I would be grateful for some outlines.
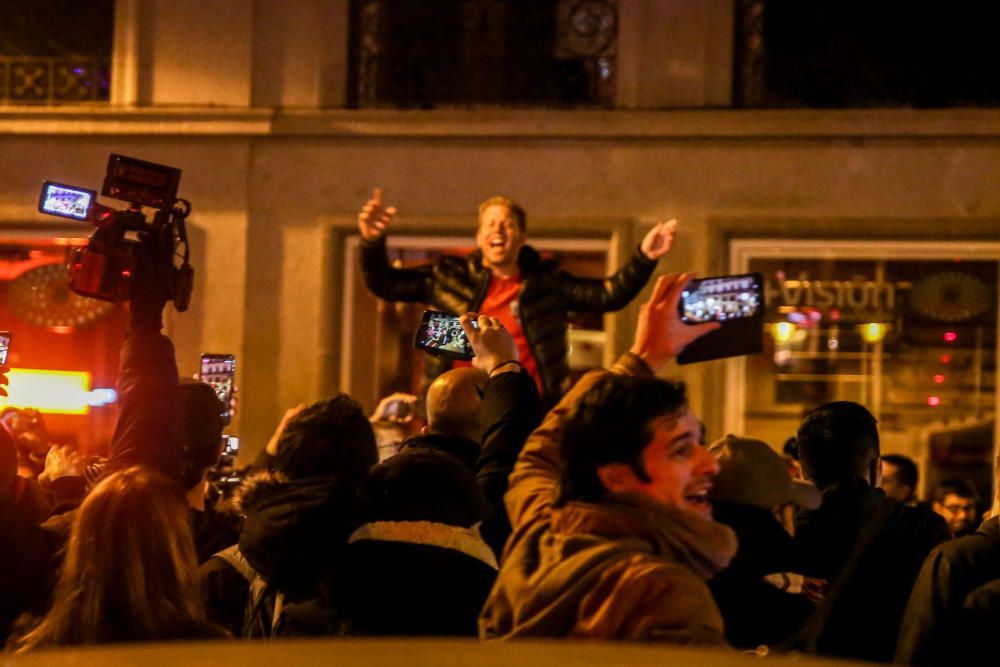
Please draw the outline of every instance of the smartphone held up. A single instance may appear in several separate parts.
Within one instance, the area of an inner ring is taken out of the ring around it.
[[[0,331],[0,366],[7,366],[8,354],[12,336],[11,331]]]
[[[459,317],[429,310],[424,312],[421,322],[416,331],[414,342],[414,347],[425,351],[433,355],[460,360],[471,360],[475,355],[462,327],[460,322]],[[472,328],[478,328],[477,322],[472,320]]]
[[[230,407],[233,391],[236,364],[234,355],[228,354],[216,354],[206,353],[201,356],[199,379],[208,384],[215,390],[217,396],[224,406],[221,415],[223,424],[229,424],[231,417]]]
[[[752,273],[691,280],[682,292],[678,307],[681,320],[687,324],[693,325],[709,322],[722,323],[719,328],[696,340],[685,348],[677,358],[678,364],[684,364],[758,353],[763,349],[763,320],[765,307],[763,280],[761,273]]]

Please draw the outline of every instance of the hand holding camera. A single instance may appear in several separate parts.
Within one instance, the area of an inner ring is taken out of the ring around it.
[[[127,209],[118,211],[98,203],[96,191],[48,181],[43,184],[38,210],[43,213],[88,222],[97,228],[85,248],[71,248],[69,263],[70,289],[83,296],[114,302],[127,301],[138,295],[145,301],[137,306],[144,311],[163,310],[154,306],[160,295],[151,293],[154,283],[160,283],[180,313],[188,308],[193,281],[193,270],[188,261],[189,252],[185,221],[191,210],[190,202],[176,197],[181,173],[178,169],[112,153],[100,194],[130,203]],[[148,224],[141,206],[157,209],[152,222]],[[180,266],[174,266],[175,253],[183,257]],[[132,282],[144,281],[140,288],[134,288]],[[138,234],[138,241],[128,238],[127,234]]]

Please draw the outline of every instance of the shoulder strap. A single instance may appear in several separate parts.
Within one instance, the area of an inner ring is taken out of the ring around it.
[[[226,562],[232,567],[249,582],[253,579],[256,573],[254,569],[246,560],[242,555],[237,544],[213,554],[212,558],[218,558]]]

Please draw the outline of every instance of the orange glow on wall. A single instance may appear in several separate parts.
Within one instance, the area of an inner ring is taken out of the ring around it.
[[[88,414],[93,400],[91,390],[91,373],[79,371],[63,371],[15,368],[8,372],[9,383],[7,389],[9,396],[5,399],[0,396],[0,406],[37,409],[41,412],[51,414],[84,415]]]

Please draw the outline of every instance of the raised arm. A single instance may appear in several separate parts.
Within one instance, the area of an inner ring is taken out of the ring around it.
[[[389,261],[386,248],[386,233],[397,212],[395,207],[382,205],[382,188],[375,188],[372,197],[365,203],[358,216],[359,231],[362,237],[361,254],[361,265],[363,277],[367,287],[376,297],[392,301],[425,302],[429,300],[433,277],[430,265],[406,269],[393,268]]]
[[[508,477],[528,436],[539,424],[541,417],[541,403],[535,382],[520,366],[517,344],[512,336],[497,319],[481,316],[477,317],[478,329],[471,326],[472,313],[463,317],[461,321],[476,355],[473,365],[491,374],[484,387],[480,415],[484,429],[481,452],[475,467],[476,478],[494,512],[481,526],[481,534],[499,558],[511,529],[504,507],[503,499],[508,486]]]
[[[127,337],[122,348],[118,385],[120,412],[113,436],[110,455],[103,477],[136,464],[150,466],[171,477],[178,477],[181,465],[181,406],[178,373],[173,345],[162,333],[162,311],[169,297],[163,266],[173,249],[161,248],[157,236],[150,234],[135,248],[131,290],[130,317]]]
[[[659,277],[651,298],[640,310],[633,347],[609,370],[596,370],[586,374],[545,417],[540,427],[531,434],[518,459],[509,480],[509,489],[504,499],[515,535],[525,525],[547,514],[559,486],[560,449],[566,424],[584,394],[608,373],[635,374],[654,373],[694,340],[719,327],[718,322],[690,326],[680,321],[676,307],[682,290],[693,274],[673,274]]]
[[[671,247],[676,226],[676,220],[670,220],[656,225],[647,233],[629,261],[614,274],[603,279],[581,278],[563,271],[560,276],[561,290],[569,311],[607,312],[621,309],[631,302],[647,283],[656,266],[658,259],[667,253]]]

